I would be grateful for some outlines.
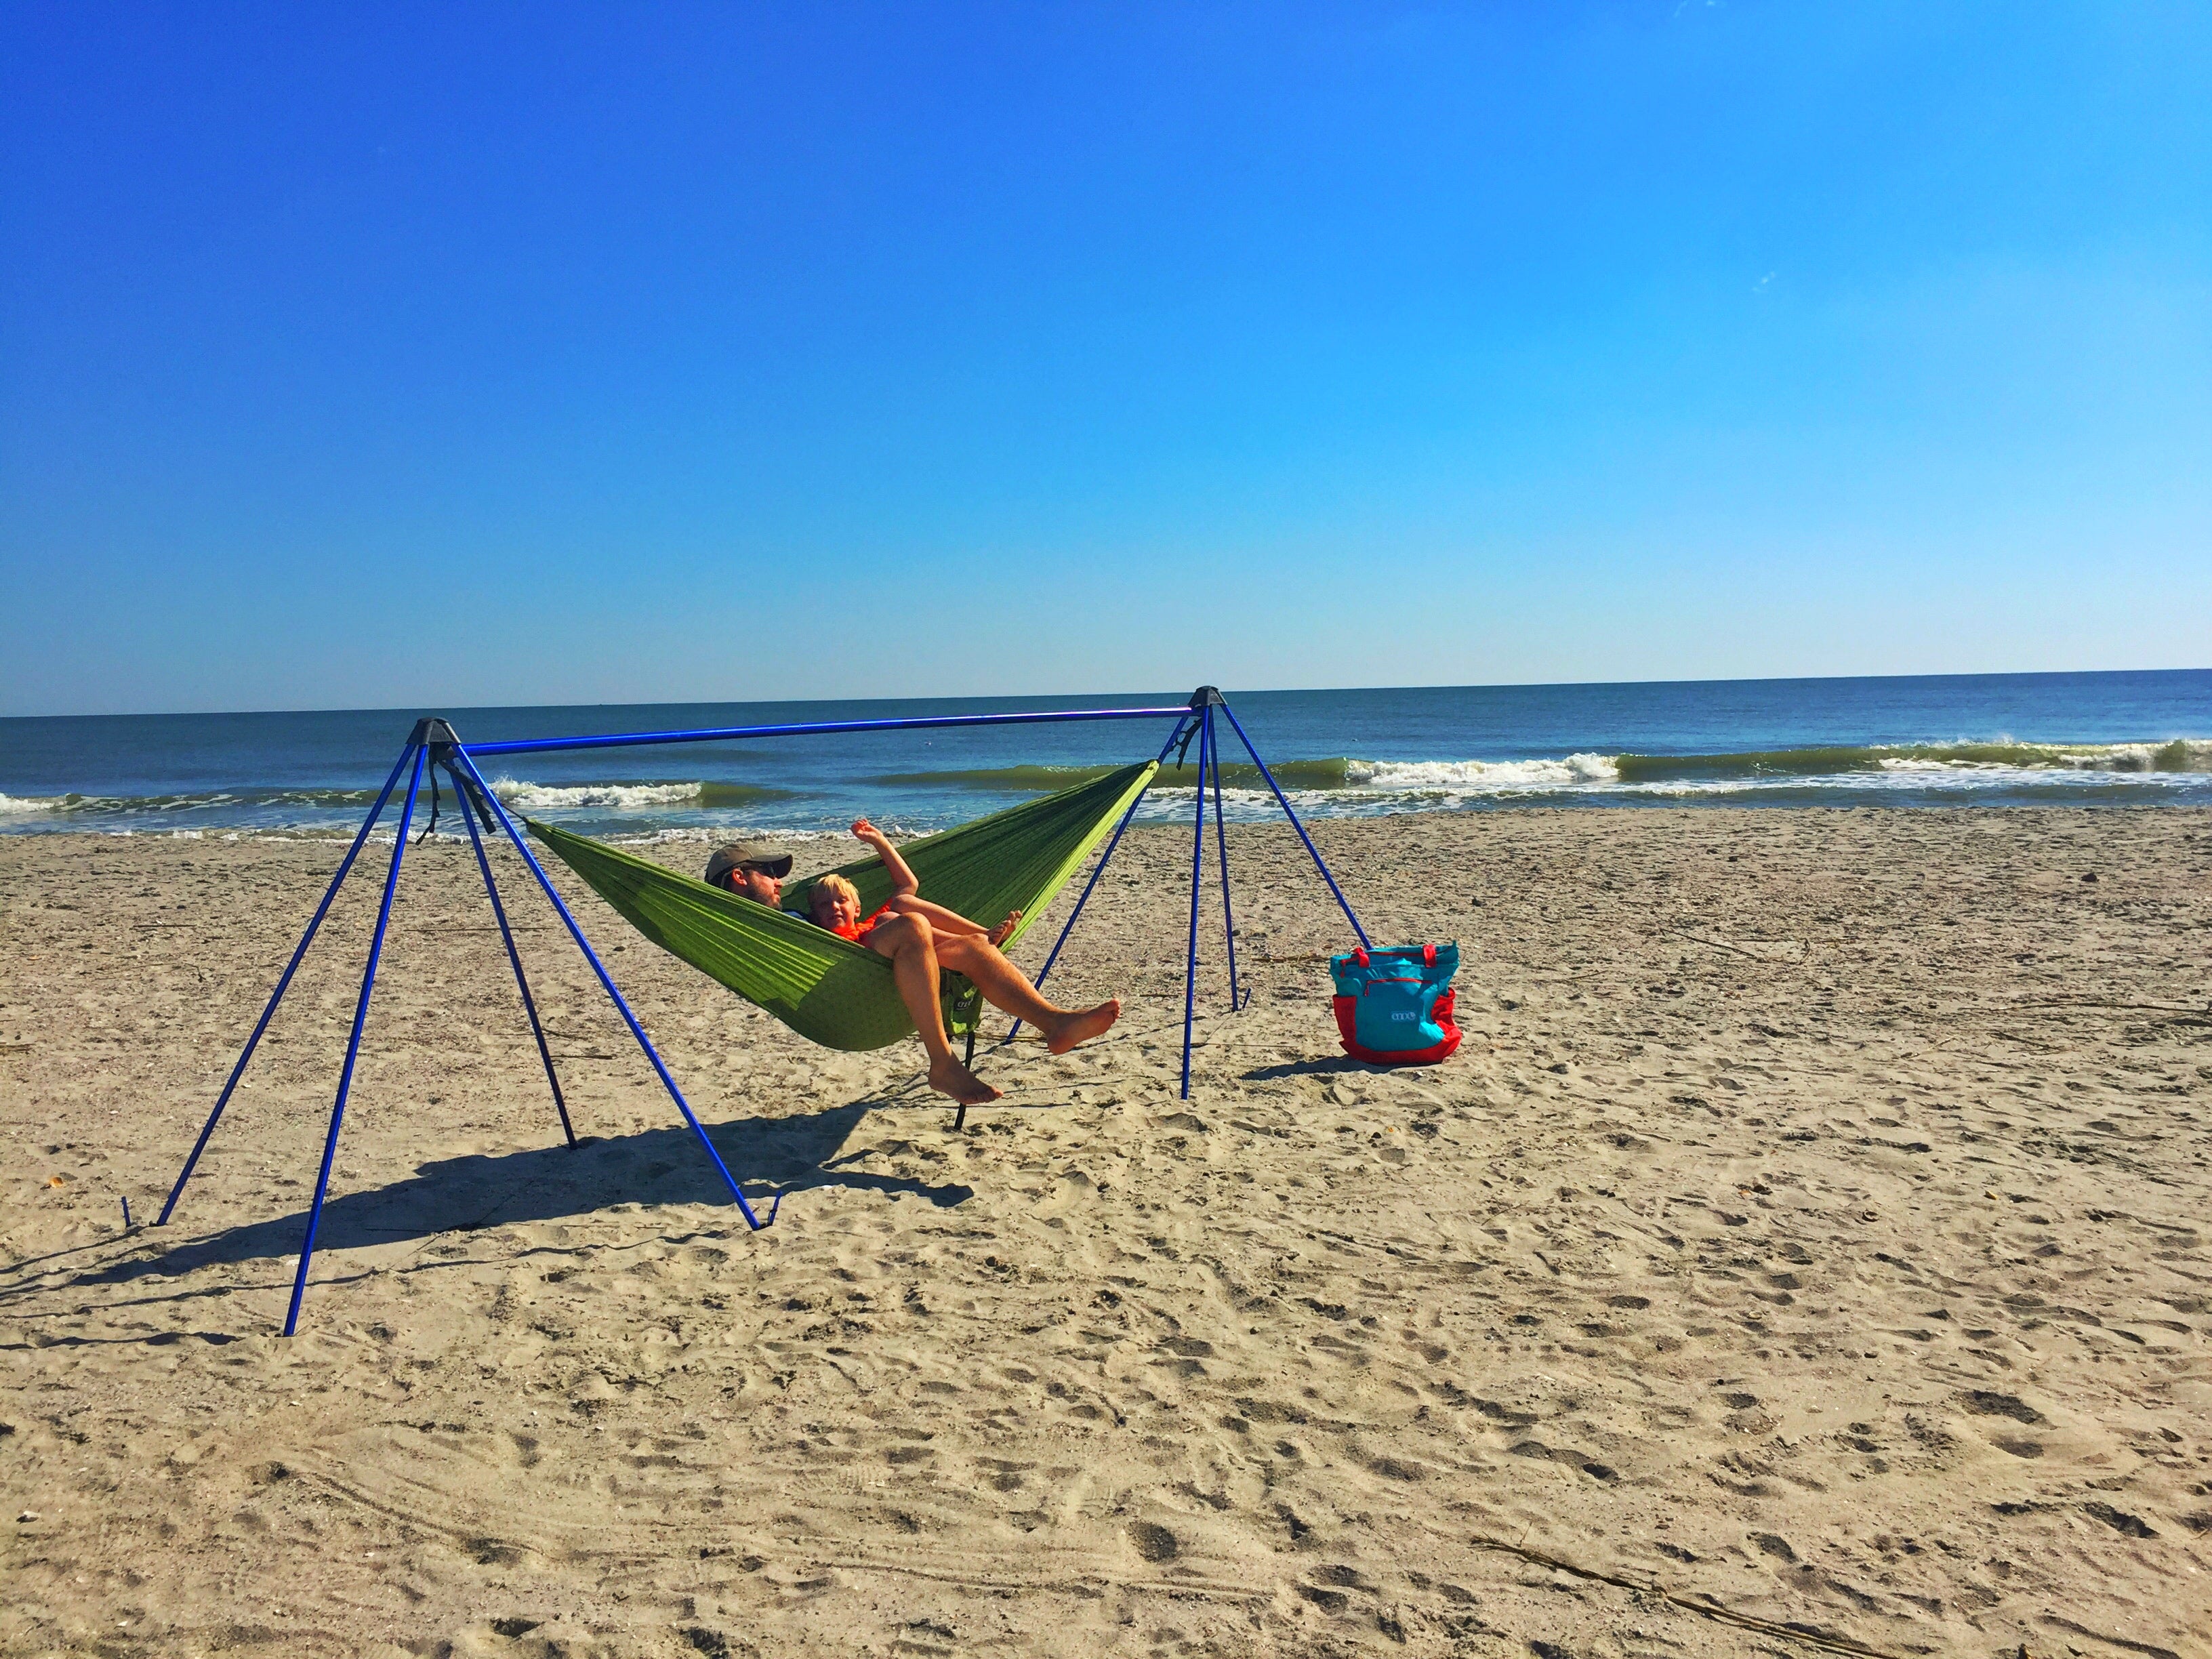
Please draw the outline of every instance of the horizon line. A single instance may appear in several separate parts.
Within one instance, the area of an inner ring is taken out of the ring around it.
[[[1349,695],[1407,690],[1498,691],[1698,685],[1759,685],[1883,681],[1972,680],[2212,674],[2212,666],[2179,667],[1951,672],[1688,678],[1633,680],[1540,680],[1489,683],[1431,682],[1389,684],[1245,687],[1238,696],[1271,696],[1332,692]],[[1177,696],[1188,694],[1131,690],[1121,692],[1019,692],[830,698],[694,698],[626,702],[559,702],[443,704],[437,707],[456,713],[481,713],[537,709],[629,709],[716,707],[803,708],[909,703],[998,702],[1035,697],[1065,702],[1087,698]],[[298,714],[389,714],[416,717],[434,711],[425,703],[252,708],[216,708],[0,714],[0,721],[250,718]]]

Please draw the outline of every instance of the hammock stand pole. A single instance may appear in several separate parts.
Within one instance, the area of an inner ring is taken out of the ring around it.
[[[1215,687],[1200,687],[1157,758],[1162,763],[1176,745],[1194,714],[1199,726],[1200,764],[1194,794],[1192,897],[1187,944],[1184,1030],[1179,1097],[1189,1098],[1191,1054],[1194,1037],[1198,914],[1200,902],[1206,794],[1212,790],[1224,914],[1225,950],[1233,1012],[1240,1012],[1248,1000],[1236,969],[1234,921],[1221,793],[1218,732],[1212,717],[1217,706],[1231,722],[1364,946],[1370,943],[1296,813],[1229,705]],[[1143,797],[1141,793],[1122,816],[1045,963],[1033,982],[1041,987],[1056,962]],[[1018,1019],[998,1046],[1012,1042],[1022,1023]],[[956,1129],[964,1118],[964,1107],[956,1116]]]
[[[295,1334],[309,1274],[313,1254],[377,971],[406,848],[408,833],[425,769],[428,750],[419,741],[410,744],[414,757],[410,782],[367,959],[347,1049],[332,1109],[321,1164],[301,1249],[300,1256],[283,1334],[289,1338]]]
[[[1212,758],[1210,708],[1210,703],[1201,708],[1199,724],[1200,762],[1194,792],[1194,838],[1186,976],[1180,1099],[1189,1099],[1194,1000],[1198,926],[1200,900],[1207,775]]]
[[[465,745],[469,754],[474,757],[774,737],[1115,720],[1188,715],[1188,706],[1175,706],[1079,710],[1053,710],[967,715],[945,715],[879,720],[794,723],[742,727],[706,728],[561,738],[515,740]]]
[[[637,1042],[732,1195],[749,1228],[757,1231],[773,1223],[781,1200],[780,1192],[772,1203],[766,1222],[756,1214],[637,1018],[542,866],[524,842],[503,805],[482,779],[468,746],[456,744],[453,750],[513,844],[520,854]]]
[[[1106,867],[1151,785],[1149,781],[1125,811],[1089,878],[1069,918],[1032,983],[1040,989],[1058,958]],[[1182,737],[1188,720],[1179,720],[1156,758],[1155,764],[1164,763],[1167,756]],[[1013,1041],[1024,1022],[1018,1018],[996,1047],[1003,1047]]]
[[[1363,947],[1372,949],[1371,943],[1302,823],[1297,817],[1280,787],[1226,702],[1222,699],[1220,706],[1310,855],[1354,932]]]
[[[579,1145],[538,1012],[477,827],[476,813],[485,810],[449,757],[444,763],[460,798],[461,812],[530,1024],[568,1146],[574,1151]]]
[[[1212,706],[1207,707],[1204,714],[1208,744],[1212,753],[1212,784],[1217,850],[1223,904],[1229,984],[1231,998],[1231,1012],[1240,1012],[1242,1004],[1235,954],[1235,932],[1231,901],[1231,884],[1225,841],[1225,817],[1222,805],[1218,739],[1213,724]]]
[[[215,1105],[154,1224],[166,1225],[292,980],[305,957],[337,893],[418,746],[410,736],[347,851],[240,1054]]]

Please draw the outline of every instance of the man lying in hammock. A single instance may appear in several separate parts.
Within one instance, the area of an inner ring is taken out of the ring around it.
[[[1053,1054],[1060,1054],[1107,1030],[1119,1017],[1117,999],[1074,1012],[1048,1002],[998,948],[1021,921],[1018,910],[991,929],[919,896],[919,880],[890,842],[865,818],[852,826],[854,836],[873,849],[893,880],[894,896],[866,918],[852,883],[833,873],[817,878],[810,892],[811,921],[889,958],[900,994],[929,1054],[930,1086],[963,1105],[982,1104],[1000,1096],[953,1055],[939,1001],[939,969],[947,969],[968,977],[992,1005],[1039,1029]],[[705,873],[708,883],[773,908],[780,908],[782,877],[788,874],[793,860],[768,845],[740,843],[718,850]]]

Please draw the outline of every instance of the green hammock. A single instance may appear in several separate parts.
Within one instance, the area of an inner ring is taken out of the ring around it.
[[[527,828],[645,936],[817,1043],[848,1051],[878,1049],[915,1030],[886,958],[794,916],[715,888],[641,857],[535,820]],[[1148,761],[905,845],[899,850],[921,882],[921,896],[990,927],[1017,908],[1024,914],[1014,937],[1027,930],[1115,821],[1150,783],[1158,763]],[[840,869],[859,890],[864,915],[891,897],[890,878],[871,854]],[[947,1026],[957,1032],[973,1029],[981,999],[964,978],[945,974]],[[786,884],[782,904],[804,911],[811,878]]]

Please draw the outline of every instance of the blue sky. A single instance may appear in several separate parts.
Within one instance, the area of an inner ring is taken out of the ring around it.
[[[1083,690],[1213,681],[1247,687],[2206,665],[2212,624],[2212,9],[2199,3],[1307,6],[15,4],[0,18],[0,714]]]

